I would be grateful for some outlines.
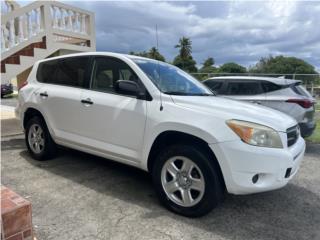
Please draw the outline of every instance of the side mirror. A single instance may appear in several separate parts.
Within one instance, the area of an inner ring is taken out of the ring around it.
[[[117,80],[115,86],[115,91],[122,94],[129,95],[138,96],[139,94],[139,87],[136,82],[131,81],[127,80]]]

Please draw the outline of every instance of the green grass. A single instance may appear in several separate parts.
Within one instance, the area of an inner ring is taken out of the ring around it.
[[[316,111],[320,111],[320,104],[319,100],[318,100],[315,106]]]
[[[315,143],[320,143],[320,119],[318,119],[317,122],[317,126],[315,130],[311,136],[305,139],[307,140],[307,141]]]

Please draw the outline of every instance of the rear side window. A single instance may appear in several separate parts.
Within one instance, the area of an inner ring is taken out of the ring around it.
[[[222,92],[223,82],[221,81],[208,80],[210,81],[206,81],[205,84],[206,85],[213,91],[217,94],[221,94]]]
[[[226,95],[254,95],[263,93],[262,87],[259,81],[253,81],[249,80],[251,81],[230,81],[226,89]]]
[[[89,62],[89,57],[78,57],[72,58],[59,59],[41,63],[39,66],[37,74],[37,80],[40,82],[52,84],[62,85],[76,87],[81,87],[81,88],[85,86],[85,78],[86,68]]]
[[[297,94],[307,97],[312,97],[312,95],[302,86],[297,84],[295,85],[291,85],[290,88]]]
[[[281,89],[282,87],[276,84],[269,82],[262,82],[262,86],[265,93],[276,91]]]

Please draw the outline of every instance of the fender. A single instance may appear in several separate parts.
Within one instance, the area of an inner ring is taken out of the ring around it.
[[[166,123],[161,123],[154,127],[149,129],[150,130],[146,130],[146,132],[150,132],[149,134],[145,136],[142,154],[141,168],[147,171],[148,171],[148,159],[151,149],[152,146],[155,141],[160,134],[167,131],[172,131],[179,132],[191,135],[201,139],[209,144],[213,144],[217,142],[217,138],[216,140],[212,135],[200,128],[193,126],[185,124],[174,122],[164,122]]]

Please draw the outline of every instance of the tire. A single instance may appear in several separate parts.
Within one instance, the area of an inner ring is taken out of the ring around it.
[[[202,148],[190,145],[174,145],[166,148],[159,154],[154,164],[152,171],[152,175],[155,188],[161,203],[170,210],[178,214],[189,217],[199,217],[207,214],[223,200],[225,189],[221,175],[213,162],[214,160],[212,156],[204,150]]]
[[[44,121],[41,117],[35,116],[28,121],[26,125],[25,138],[27,147],[30,154],[35,160],[40,160],[38,161],[47,160],[52,158],[57,155],[56,154],[57,150],[57,146],[53,140],[50,134],[45,122]],[[34,144],[31,143],[33,142]]]

